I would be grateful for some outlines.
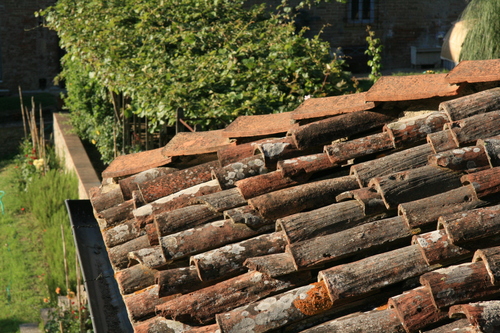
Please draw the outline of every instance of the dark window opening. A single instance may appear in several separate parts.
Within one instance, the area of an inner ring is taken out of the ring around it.
[[[350,0],[349,3],[348,11],[349,23],[372,23],[374,19],[374,0]]]

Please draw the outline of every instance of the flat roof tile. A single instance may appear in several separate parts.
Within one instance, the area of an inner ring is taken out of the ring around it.
[[[366,95],[366,101],[403,101],[423,99],[438,97],[455,96],[459,94],[459,85],[450,85],[446,77],[447,74],[424,74],[422,75],[394,76],[382,76],[370,89]]]
[[[231,140],[221,134],[223,130],[216,130],[212,131],[192,132],[180,132],[175,135],[162,150],[163,156],[172,156],[195,155],[215,152],[219,149],[228,146],[236,144],[234,140]]]
[[[122,177],[135,174],[153,168],[168,164],[172,162],[172,157],[165,157],[162,153],[162,148],[152,150],[118,156],[111,163],[102,173],[102,178]]]
[[[500,81],[500,59],[493,59],[491,60],[465,61],[460,62],[454,69],[447,74],[446,78],[450,84],[462,83],[463,82],[472,83],[485,82]]]
[[[291,118],[295,120],[299,120],[324,117],[329,116],[333,116],[351,112],[368,110],[375,107],[375,103],[365,101],[366,92],[353,94],[336,96],[319,98],[311,98],[306,100],[292,113]]]
[[[296,127],[299,125],[293,123],[291,116],[292,112],[288,112],[284,113],[280,113],[261,115],[241,116],[236,119],[222,131],[223,135],[230,138],[253,137],[276,134],[281,133],[285,133],[291,129]]]

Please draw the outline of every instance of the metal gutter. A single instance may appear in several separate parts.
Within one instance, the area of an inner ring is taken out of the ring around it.
[[[80,267],[82,268],[85,287],[88,294],[89,306],[94,332],[97,333],[103,332],[108,333],[116,332],[125,333],[133,331],[123,300],[119,291],[118,285],[114,277],[114,274],[98,224],[93,214],[93,209],[89,200],[65,200],[66,207],[68,211],[70,219]]]

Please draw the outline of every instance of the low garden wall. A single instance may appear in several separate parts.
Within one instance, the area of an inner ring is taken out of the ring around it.
[[[70,123],[68,113],[53,113],[54,139],[56,154],[64,164],[64,169],[68,171],[74,171],[78,178],[79,182],[79,199],[88,199],[89,189],[100,185],[101,183],[97,174],[92,164],[80,139],[73,131],[72,125]]]

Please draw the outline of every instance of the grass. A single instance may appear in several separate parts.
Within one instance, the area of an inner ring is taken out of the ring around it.
[[[0,191],[6,192],[1,199],[4,206],[4,213],[0,212],[0,332],[18,332],[20,323],[40,322],[40,310],[48,305],[45,301],[56,299],[55,287],[60,287],[65,294],[66,278],[63,263],[61,232],[61,224],[64,225],[68,255],[71,283],[74,288],[75,252],[69,222],[64,206],[64,199],[78,198],[76,176],[66,175],[55,170],[47,172],[46,176],[36,179],[30,184],[27,192],[21,191],[17,183],[19,173],[14,159],[0,161]]]
[[[17,190],[15,185],[11,182],[15,176],[14,164],[12,160],[2,161],[0,169],[0,189],[6,193],[2,199],[5,210],[4,214],[0,215],[0,242],[1,246],[0,255],[0,332],[18,332],[19,324],[25,322],[38,322],[40,317],[40,310],[43,305],[43,299],[49,294],[44,278],[47,269],[43,266],[44,261],[40,246],[42,235],[42,228],[33,222],[33,215],[23,212],[22,208],[25,208],[21,199],[21,194]]]

